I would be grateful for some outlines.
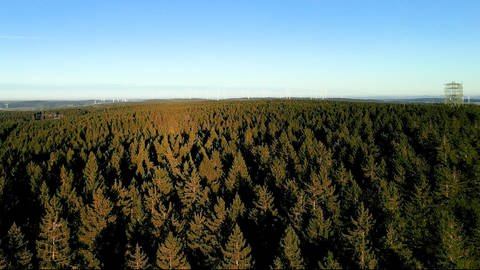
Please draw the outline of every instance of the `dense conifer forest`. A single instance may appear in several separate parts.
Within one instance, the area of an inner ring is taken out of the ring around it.
[[[62,110],[60,119],[34,120],[32,112],[0,112],[0,268],[106,268],[110,269],[181,268],[335,269],[412,268],[480,268],[480,106],[414,105],[310,101],[306,100],[244,101],[161,102]]]

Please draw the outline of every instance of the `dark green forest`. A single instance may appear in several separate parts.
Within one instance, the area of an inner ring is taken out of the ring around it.
[[[480,106],[415,105],[297,100],[236,101],[156,102],[60,110],[61,119],[34,120],[33,112],[0,112],[0,268],[12,269],[45,268],[120,268],[277,269],[480,268]]]

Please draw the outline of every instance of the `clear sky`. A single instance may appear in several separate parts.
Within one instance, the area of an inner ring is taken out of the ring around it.
[[[128,98],[274,96],[401,96],[442,95],[442,84],[450,80],[463,81],[466,95],[480,95],[480,1],[445,0],[376,0],[271,0],[150,0],[111,1],[107,0],[0,0],[0,99],[46,99],[124,97]]]

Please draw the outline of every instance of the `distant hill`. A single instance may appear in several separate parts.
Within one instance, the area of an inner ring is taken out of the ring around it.
[[[0,109],[7,110],[5,109],[12,110],[39,110],[46,109],[44,110],[61,108],[78,107],[97,105],[104,104],[121,103],[118,101],[113,102],[112,100],[107,101],[105,100],[95,100],[43,100],[21,101],[0,101]],[[127,101],[120,101],[125,102]]]
[[[131,102],[154,101],[179,102],[189,101],[199,101],[204,99],[160,99],[144,100],[140,99],[115,101],[109,100],[96,100],[92,99],[90,100],[43,100],[21,101],[0,101],[0,110],[44,110],[64,108],[79,107],[108,104]],[[374,102],[397,103],[416,103],[420,104],[425,103],[443,103],[443,97],[357,97],[353,98],[328,98],[324,100],[362,102]],[[282,99],[284,98],[272,97],[266,97],[264,98],[230,98],[224,100],[273,100]],[[470,104],[480,104],[480,97],[476,96],[470,98]],[[304,100],[311,99],[317,100],[319,98],[301,97],[292,97],[288,99]]]

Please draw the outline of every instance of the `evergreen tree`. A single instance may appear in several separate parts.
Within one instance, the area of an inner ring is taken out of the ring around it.
[[[287,166],[286,162],[278,157],[275,157],[272,163],[271,168],[272,175],[274,176],[275,182],[276,185],[280,186],[285,179],[286,178]]]
[[[353,252],[354,258],[356,263],[360,269],[372,269],[376,267],[377,261],[375,255],[371,249],[371,244],[369,240],[370,234],[373,224],[373,219],[371,215],[368,210],[364,206],[362,202],[359,208],[358,207],[356,218],[351,219],[353,227],[349,229],[345,237],[346,240]]]
[[[224,249],[222,248],[223,258],[219,268],[228,269],[248,269],[253,267],[253,263],[252,258],[250,254],[251,250],[250,246],[247,244],[245,240],[238,224],[236,224],[232,232]]]
[[[169,232],[165,240],[159,247],[157,251],[156,266],[162,269],[189,269],[190,265],[187,260],[183,252],[183,247],[179,239],[173,236],[172,232]]]
[[[291,225],[297,230],[301,231],[302,230],[303,230],[305,215],[307,211],[306,199],[305,198],[306,196],[304,191],[299,189],[297,185],[292,181],[288,181],[290,185],[285,188],[287,190],[292,190],[292,194],[296,194],[296,198],[294,206],[290,208],[289,215]]]
[[[206,226],[206,218],[202,214],[196,213],[193,217],[189,224],[189,228],[187,232],[187,244],[190,249],[194,251],[192,252],[198,257],[202,256],[205,259],[207,255],[213,253],[213,248],[207,240],[207,234],[209,234],[208,230]]]
[[[42,168],[38,165],[33,162],[31,162],[27,165],[26,170],[27,168],[27,174],[29,175],[30,179],[30,188],[33,194],[37,193],[43,181],[43,175]]]
[[[77,196],[76,191],[73,185],[73,175],[72,171],[68,171],[63,165],[60,171],[60,186],[57,192],[58,197],[64,204],[68,213],[71,215],[77,214],[82,205],[81,199]]]
[[[430,192],[430,188],[425,177],[421,177],[418,183],[416,183],[410,195],[409,200],[406,204],[404,212],[406,216],[406,226],[409,228],[407,232],[407,240],[410,246],[414,247],[415,250],[425,252],[425,247],[432,237],[429,227],[431,216],[431,210],[433,201]]]
[[[189,178],[184,182],[183,187],[180,187],[178,193],[184,208],[183,212],[189,212],[192,208],[196,208],[198,206],[196,205],[203,206],[208,199],[208,189],[206,189],[202,186],[200,178],[197,172],[194,170]]]
[[[240,151],[236,151],[238,152],[235,154],[231,169],[230,170],[227,178],[225,181],[225,186],[228,191],[232,192],[237,189],[238,189],[241,183],[248,183],[248,185],[251,181],[249,173],[244,159]]]
[[[232,204],[229,209],[229,216],[232,221],[236,222],[238,218],[240,218],[244,216],[246,209],[246,208],[241,199],[238,193],[236,193],[233,201]]]
[[[330,179],[326,174],[326,172],[324,172],[320,175],[312,173],[309,183],[306,190],[308,195],[308,202],[312,212],[316,212],[318,208],[324,205],[329,212],[336,215],[339,211],[339,207],[337,202],[337,198],[335,194],[335,188],[332,183]]]
[[[227,211],[224,200],[221,198],[217,198],[217,203],[214,205],[213,210],[214,210],[211,215],[211,219],[210,217],[206,222],[207,227],[214,235],[219,233],[223,224],[227,217]]]
[[[101,188],[98,188],[93,195],[93,203],[81,212],[81,219],[82,223],[79,232],[79,240],[92,250],[94,246],[95,241],[100,232],[104,230],[107,226],[109,224],[115,221],[116,217],[111,213],[113,209],[113,204],[109,199],[105,197]]]
[[[151,217],[150,219],[153,226],[154,236],[155,234],[158,238],[159,237],[163,229],[166,222],[170,216],[171,213],[174,208],[172,203],[170,202],[167,208],[161,201],[158,201],[153,207],[150,211]]]
[[[307,229],[307,233],[309,240],[315,242],[315,241],[328,239],[332,234],[333,232],[331,227],[331,223],[332,224],[330,220],[324,217],[323,211],[321,209],[317,209],[317,210],[313,215],[309,222]]]
[[[36,243],[37,249],[37,257],[39,260],[40,268],[44,269],[65,268],[69,266],[70,262],[69,232],[69,229],[65,220],[60,218],[57,208],[59,207],[57,198],[54,196],[50,201],[49,207],[45,210],[46,212],[43,218],[40,227],[40,231],[39,238]]]
[[[437,182],[435,193],[436,197],[441,201],[445,201],[447,202],[452,199],[455,199],[459,193],[463,190],[463,185],[459,171],[453,169],[453,170],[447,167],[443,166],[436,168],[436,174]]]
[[[335,259],[332,252],[328,251],[328,252],[327,256],[323,259],[323,261],[318,263],[319,268],[322,269],[332,270],[333,269],[342,269],[342,268],[339,262],[336,260]]]
[[[147,255],[144,253],[138,243],[135,246],[135,250],[133,251],[132,252],[131,248],[127,249],[126,256],[126,267],[129,269],[138,270],[145,269],[149,267]]]
[[[156,168],[154,172],[154,177],[152,181],[154,185],[162,195],[166,196],[169,195],[173,188],[173,186],[172,182],[169,177],[167,172],[163,169],[159,168]]]
[[[286,230],[284,236],[281,241],[280,245],[280,249],[281,255],[275,259],[273,268],[277,269],[278,268],[301,269],[305,267],[303,258],[301,253],[300,246],[300,240],[294,230],[290,225]]]
[[[99,177],[98,166],[95,154],[92,152],[90,152],[84,169],[84,173],[83,174],[85,179],[85,183],[84,190],[86,194],[91,194],[99,185]]]
[[[6,249],[5,250],[7,260],[5,261],[9,262],[9,268],[16,269],[28,269],[32,268],[31,259],[32,261],[32,253],[28,250],[27,243],[24,239],[25,238],[19,227],[14,223],[13,223],[8,232],[7,237]]]
[[[219,151],[213,151],[211,160],[208,156],[204,151],[204,156],[202,161],[199,167],[199,174],[206,179],[213,192],[218,192],[219,186],[219,180],[223,173],[222,168],[222,164],[220,158]]]
[[[255,190],[256,192],[256,199],[253,204],[254,204],[254,209],[250,212],[250,216],[257,222],[261,219],[265,218],[267,215],[276,216],[278,212],[277,211],[274,205],[274,199],[273,195],[266,186],[260,186],[258,184]]]
[[[439,232],[440,236],[440,245],[438,246],[439,264],[440,268],[446,268],[465,269],[472,268],[473,262],[470,252],[465,243],[461,228],[453,216],[449,213],[442,212],[440,220],[440,228]]]

